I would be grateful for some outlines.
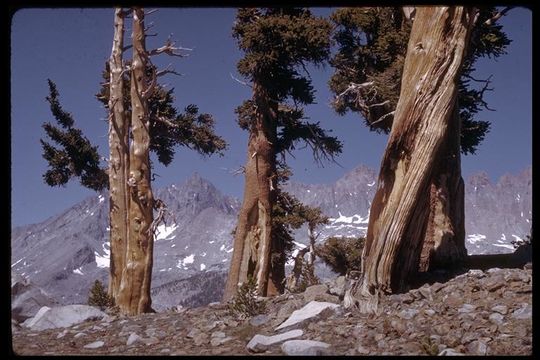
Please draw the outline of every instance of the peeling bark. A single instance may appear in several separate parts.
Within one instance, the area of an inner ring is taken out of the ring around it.
[[[235,295],[239,285],[247,281],[248,277],[255,277],[260,296],[275,295],[284,284],[278,283],[279,273],[274,269],[274,276],[270,276],[271,266],[271,251],[278,244],[272,244],[272,206],[275,202],[275,192],[271,183],[275,177],[276,169],[274,144],[276,143],[276,124],[277,104],[268,100],[268,96],[258,84],[254,84],[253,91],[253,98],[257,107],[254,122],[249,134],[247,162],[245,168],[245,176],[244,197],[237,224],[234,242],[234,248],[223,298],[226,302]]]
[[[430,183],[429,194],[429,216],[419,263],[419,271],[426,272],[438,268],[449,268],[457,266],[465,261],[467,254],[465,243],[464,212],[464,182],[461,175],[460,148],[460,119],[457,105],[454,110],[454,119],[450,123],[448,132],[441,153],[441,160],[436,167]]]
[[[124,14],[121,8],[115,9],[114,36],[111,56],[109,60],[110,76],[110,93],[108,105],[109,109],[109,147],[110,151],[109,172],[109,194],[110,208],[109,212],[110,230],[110,275],[108,292],[116,301],[120,285],[122,272],[125,265],[126,244],[127,238],[128,214],[127,174],[129,163],[129,153],[128,144],[129,124],[124,107],[124,83],[122,74],[123,68],[122,62],[124,42]]]
[[[441,157],[449,143],[449,133],[457,128],[451,123],[457,119],[453,114],[456,104],[458,80],[475,15],[474,9],[461,7],[417,7],[410,38],[402,78],[401,92],[387,146],[381,164],[377,191],[371,207],[367,238],[362,257],[362,276],[356,288],[350,289],[362,312],[376,312],[380,295],[405,290],[409,279],[418,271],[421,252],[430,213],[430,202],[436,208],[436,199],[430,196],[432,179],[441,180],[443,175],[437,177],[437,165],[443,161]],[[441,220],[434,216],[432,223]]]
[[[153,196],[151,186],[151,171],[149,161],[149,144],[150,146],[148,105],[147,96],[151,85],[146,73],[148,58],[145,46],[144,21],[144,13],[142,9],[136,7],[133,11],[133,57],[131,75],[131,87],[130,91],[132,106],[131,124],[132,128],[132,140],[130,148],[130,163],[128,180],[130,197],[128,239],[126,253],[126,264],[123,270],[118,304],[122,313],[132,315],[151,311],[150,286],[151,282],[153,247],[153,234],[151,230],[151,225],[153,221]]]

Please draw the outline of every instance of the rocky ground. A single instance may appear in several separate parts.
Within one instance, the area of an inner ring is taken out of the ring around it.
[[[323,346],[309,345],[312,354],[343,355],[532,355],[532,268],[530,264],[521,269],[505,269],[473,270],[444,279],[431,279],[429,283],[406,293],[389,296],[381,300],[381,315],[363,315],[338,307],[330,309],[290,327],[276,331],[276,327],[288,319],[293,312],[314,301],[342,304],[338,296],[343,294],[343,278],[339,278],[329,284],[312,286],[303,293],[284,295],[267,300],[266,313],[247,319],[240,319],[230,314],[225,304],[214,304],[204,307],[129,317],[117,316],[83,323],[69,327],[36,331],[13,324],[12,346],[15,354],[22,355],[204,355],[295,354],[293,347],[302,343],[295,340],[313,340],[328,344]],[[252,346],[255,334],[274,336],[281,333],[294,334],[289,330],[296,330],[292,341],[280,341],[270,345]]]

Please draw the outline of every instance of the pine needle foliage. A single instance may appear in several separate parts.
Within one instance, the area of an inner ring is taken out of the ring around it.
[[[230,313],[240,318],[248,318],[263,313],[266,309],[266,303],[257,299],[258,294],[256,282],[254,278],[250,276],[247,281],[240,286],[237,293],[229,304],[228,308]]]
[[[333,271],[343,275],[352,270],[360,271],[361,269],[362,253],[365,242],[365,238],[330,237],[321,245],[317,246],[317,251],[318,255]]]
[[[339,49],[330,62],[335,70],[329,82],[330,89],[336,96],[333,102],[333,107],[338,114],[342,115],[349,111],[359,113],[371,131],[389,133],[392,124],[394,111],[399,98],[402,72],[412,23],[404,17],[401,7],[356,7],[338,9],[330,17],[335,26],[334,39]],[[479,7],[479,14],[462,69],[458,92],[459,113],[461,120],[461,150],[463,154],[474,154],[489,131],[490,121],[477,119],[478,113],[484,109],[491,110],[484,98],[485,92],[489,90],[490,79],[475,79],[473,75],[478,58],[496,58],[506,53],[506,49],[511,42],[498,23],[486,25],[486,20],[491,18],[499,11],[494,7]]]
[[[92,146],[88,138],[84,136],[81,130],[75,127],[75,122],[71,113],[64,110],[60,104],[58,91],[55,83],[48,78],[49,95],[45,98],[50,106],[50,110],[58,125],[49,122],[45,122],[42,126],[47,136],[56,146],[40,138],[43,151],[42,156],[47,162],[49,168],[43,176],[45,182],[50,186],[64,186],[70,179],[79,178],[80,184],[95,191],[100,191],[108,186],[108,179],[106,171],[100,165],[100,158],[97,146]]]
[[[110,296],[108,294],[103,285],[99,280],[95,280],[95,281],[90,291],[88,299],[88,305],[93,306],[99,307],[102,311],[108,308],[114,308],[114,299]]]

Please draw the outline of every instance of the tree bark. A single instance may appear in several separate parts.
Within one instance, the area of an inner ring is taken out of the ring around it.
[[[131,75],[131,87],[130,92],[132,108],[131,124],[132,128],[132,140],[130,150],[130,166],[128,183],[130,188],[129,219],[126,265],[123,270],[118,304],[122,312],[129,315],[133,315],[151,311],[150,285],[151,281],[153,246],[153,234],[151,230],[153,219],[153,196],[151,186],[151,171],[149,163],[149,147],[150,143],[149,130],[148,98],[149,94],[149,83],[146,73],[148,62],[148,58],[145,46],[144,21],[144,11],[138,7],[133,9],[133,57]]]
[[[450,123],[446,138],[442,146],[441,157],[434,171],[429,188],[429,214],[420,257],[419,272],[425,272],[440,268],[452,268],[460,265],[466,260],[467,252],[465,245],[464,206],[464,182],[461,175],[460,150],[460,130],[459,107],[455,106],[453,115],[454,119]]]
[[[109,109],[109,147],[110,151],[109,172],[109,198],[110,206],[109,210],[110,230],[110,253],[109,284],[108,291],[116,303],[122,274],[125,262],[128,220],[128,210],[127,175],[129,163],[128,135],[129,124],[124,107],[124,83],[122,74],[123,68],[122,62],[124,42],[124,14],[121,8],[115,9],[114,36],[111,56],[109,60],[110,76],[110,93],[108,105]]]
[[[270,277],[271,263],[271,253],[279,244],[272,244],[272,206],[275,202],[275,183],[276,165],[275,156],[277,103],[269,101],[267,94],[262,87],[254,82],[253,93],[253,98],[257,107],[249,136],[247,162],[245,168],[245,181],[243,203],[239,214],[234,241],[234,248],[223,298],[224,302],[232,299],[236,293],[239,285],[247,281],[248,277],[255,277],[259,295],[265,296],[275,295],[282,285],[277,269],[274,270],[274,276]]]
[[[381,164],[377,191],[371,207],[367,238],[362,260],[362,275],[355,287],[349,290],[358,301],[360,312],[377,312],[379,295],[405,290],[411,276],[418,271],[421,252],[429,219],[431,186],[438,164],[443,161],[441,157],[449,138],[449,133],[457,128],[451,123],[457,119],[453,114],[456,104],[459,75],[474,20],[474,9],[459,7],[419,7],[416,12],[408,46],[402,78],[401,92],[388,142]]]

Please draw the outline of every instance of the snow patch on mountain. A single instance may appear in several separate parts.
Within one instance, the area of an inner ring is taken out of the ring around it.
[[[175,238],[176,234],[169,236],[179,227],[175,224],[170,226],[164,225],[166,224],[162,224],[157,227],[156,238],[155,236],[155,241],[164,240],[171,240]]]

